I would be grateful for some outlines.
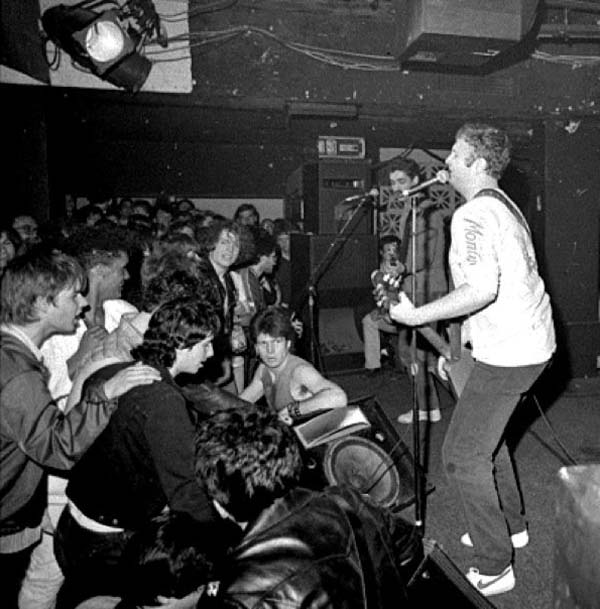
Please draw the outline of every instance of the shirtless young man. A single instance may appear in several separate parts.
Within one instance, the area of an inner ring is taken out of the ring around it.
[[[344,406],[348,403],[346,393],[336,384],[326,379],[308,362],[290,352],[292,341],[296,334],[291,322],[289,311],[281,307],[273,306],[265,309],[253,319],[251,329],[260,363],[251,382],[239,396],[243,399],[255,402],[264,396],[269,406],[278,412],[280,419],[291,425],[294,420],[315,412]]]

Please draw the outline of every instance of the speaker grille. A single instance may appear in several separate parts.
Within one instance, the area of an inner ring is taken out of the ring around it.
[[[399,473],[393,461],[388,454],[376,444],[371,441],[359,436],[347,436],[328,445],[323,461],[324,472],[329,483],[333,485],[345,485],[352,486],[360,492],[368,495],[376,502],[385,507],[393,507],[398,501],[401,488]]]

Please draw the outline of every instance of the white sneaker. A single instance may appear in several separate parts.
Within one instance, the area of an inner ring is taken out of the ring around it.
[[[484,596],[490,596],[510,591],[515,587],[516,582],[513,569],[510,564],[503,572],[497,575],[485,575],[480,573],[478,569],[474,568],[470,569],[466,576],[470,583]]]
[[[420,410],[418,415],[419,421],[426,421],[428,420],[433,423],[441,421],[441,413],[439,409],[428,410]],[[413,420],[413,412],[412,410],[398,416],[397,421],[402,424],[412,424]]]
[[[527,529],[526,529],[518,533],[511,535],[511,540],[513,548],[520,549],[528,545],[529,539],[528,533]],[[472,541],[468,532],[461,536],[460,541],[462,544],[469,547],[473,547]]]

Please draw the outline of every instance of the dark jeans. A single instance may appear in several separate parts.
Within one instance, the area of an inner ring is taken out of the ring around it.
[[[18,605],[18,597],[22,582],[29,564],[30,557],[35,545],[35,544],[23,550],[13,553],[0,553],[0,599],[2,599],[2,606],[8,609],[17,609]]]
[[[131,536],[131,532],[99,533],[81,527],[72,517],[67,506],[60,517],[55,534],[55,553],[58,562],[65,576],[65,581],[59,593],[57,605],[58,609],[67,609],[75,607],[85,599],[99,595],[121,596],[123,582],[119,563],[124,547]]]
[[[546,364],[517,367],[499,367],[477,362],[457,403],[449,425],[442,449],[442,458],[447,476],[459,491],[469,534],[474,545],[475,565],[483,574],[499,574],[511,563],[513,549],[509,535],[526,529],[523,504],[513,463],[508,451],[504,435],[509,420],[524,393],[528,391],[544,369]]]

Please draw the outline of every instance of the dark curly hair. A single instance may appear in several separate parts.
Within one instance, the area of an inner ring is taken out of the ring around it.
[[[214,568],[214,548],[221,546],[215,534],[214,525],[195,521],[188,513],[172,511],[158,516],[149,521],[136,531],[124,548],[120,563],[125,575],[122,599],[117,609],[134,609],[138,607],[158,604],[158,596],[182,598],[197,590],[199,586],[208,581]]]
[[[407,157],[399,157],[392,160],[386,165],[386,169],[388,176],[395,171],[401,171],[407,175],[411,179],[417,177],[421,180],[421,167],[415,160]]]
[[[203,227],[196,232],[196,239],[200,247],[200,252],[202,256],[208,256],[209,252],[215,249],[223,232],[234,234],[239,241],[240,228],[236,223],[230,220],[216,220],[207,227]]]
[[[267,405],[249,404],[219,412],[198,424],[196,431],[196,473],[201,483],[205,485],[210,496],[215,500],[239,522],[247,522],[254,518],[274,501],[285,494],[299,483],[302,466],[302,460],[298,442],[292,429],[279,420],[278,416]]]
[[[131,354],[134,359],[148,364],[168,368],[175,362],[176,349],[188,349],[210,335],[216,335],[220,328],[220,319],[217,310],[208,303],[203,303],[196,297],[182,297],[163,302],[151,316],[142,344],[132,350]]]
[[[162,303],[175,298],[192,297],[205,304],[209,304],[220,311],[220,301],[218,292],[214,288],[214,283],[198,265],[196,261],[176,251],[171,251],[157,256],[153,254],[145,259],[142,268],[142,294],[140,306],[145,311],[150,312]]]

